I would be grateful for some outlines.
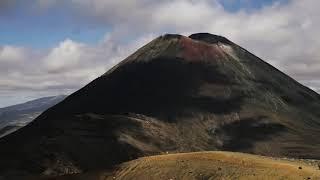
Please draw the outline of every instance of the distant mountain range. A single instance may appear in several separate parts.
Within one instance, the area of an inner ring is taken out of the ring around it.
[[[45,97],[23,103],[11,106],[2,108],[0,108],[0,138],[10,133],[15,131],[20,128],[23,127],[29,123],[42,113],[44,111],[62,101],[66,96],[64,95],[60,95],[58,96]]]
[[[13,133],[0,139],[0,177],[35,175],[53,176],[92,171],[116,167],[120,164],[143,156],[187,152],[220,150],[242,152],[269,156],[282,157],[320,159],[320,95],[296,81],[238,45],[223,37],[206,33],[198,33],[188,37],[175,34],[168,34],[157,38],[144,46],[104,74],[43,113],[28,125]],[[138,166],[130,166],[131,170]],[[203,179],[212,179],[211,176]]]

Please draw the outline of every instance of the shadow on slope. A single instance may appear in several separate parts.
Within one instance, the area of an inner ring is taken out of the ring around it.
[[[218,84],[231,86],[235,83],[231,77],[220,70],[216,64],[212,63],[194,62],[190,62],[184,59],[163,57],[151,60],[147,62],[142,62],[128,63],[115,69],[112,73],[107,76],[102,76],[69,97],[62,103],[53,109],[50,113],[54,115],[54,111],[77,114],[82,114],[88,112],[93,112],[99,114],[116,114],[130,112],[155,117],[162,119],[173,119],[167,117],[174,117],[178,115],[189,115],[190,112],[208,112],[222,114],[239,110],[244,97],[241,93],[237,94],[235,93],[228,97],[214,97],[198,95],[199,88],[205,84]]]
[[[287,132],[287,128],[283,125],[278,123],[272,122],[265,116],[259,116],[257,117],[247,118],[227,124],[221,127],[217,132],[218,136],[222,136],[224,143],[222,149],[226,150],[239,151],[244,151],[250,149],[254,146],[256,142],[269,140],[269,139],[278,135],[279,134]]]

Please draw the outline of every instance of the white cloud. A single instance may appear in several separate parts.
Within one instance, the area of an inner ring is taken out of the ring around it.
[[[83,55],[84,56],[85,52],[82,51],[85,47],[85,45],[80,43],[77,43],[69,39],[66,39],[66,40],[62,42],[56,47],[51,50],[49,54],[45,57],[44,61],[49,71],[59,73],[74,67],[81,63],[80,61],[84,59]]]
[[[106,72],[106,71],[149,41],[156,37],[152,35],[142,37],[125,43],[121,43],[111,35],[107,37],[99,43],[95,45],[90,45],[68,39],[61,42],[55,47],[49,50],[38,53],[31,49],[25,50],[19,47],[1,47],[3,53],[0,53],[0,94],[1,100],[0,107],[11,104],[10,102],[17,103],[11,99],[15,99],[13,94],[19,94],[19,99],[26,99],[21,97],[23,93],[30,98],[52,95],[64,94],[68,94],[78,89]],[[8,60],[10,62],[16,60],[11,65],[5,64]],[[6,59],[6,61],[1,61],[1,59]]]
[[[4,47],[0,47],[0,62],[3,63],[16,63],[20,61],[24,58],[23,53],[24,55],[23,49],[21,48],[10,46],[2,46]]]

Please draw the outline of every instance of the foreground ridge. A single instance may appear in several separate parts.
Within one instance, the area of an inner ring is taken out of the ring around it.
[[[129,179],[194,179],[277,179],[281,178],[286,179],[320,179],[320,171],[317,166],[317,162],[313,161],[312,162],[299,160],[288,159],[272,158],[242,153],[227,152],[221,151],[213,151],[211,152],[203,152],[185,153],[161,155],[140,158],[136,160],[127,162],[119,165],[117,169],[109,171],[108,170],[97,172],[90,172],[82,174],[73,175],[58,179],[62,180],[86,178],[94,180],[99,179],[107,180],[110,179],[120,179],[124,180]]]

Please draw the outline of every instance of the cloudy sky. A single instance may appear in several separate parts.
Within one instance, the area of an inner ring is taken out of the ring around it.
[[[27,0],[0,0],[0,107],[18,103],[40,97],[51,95],[68,94],[78,89],[100,75],[144,44],[161,34],[170,33],[176,33],[187,35],[197,32],[208,32],[224,36],[247,49],[314,90],[320,92],[320,19],[320,0],[158,0]]]

